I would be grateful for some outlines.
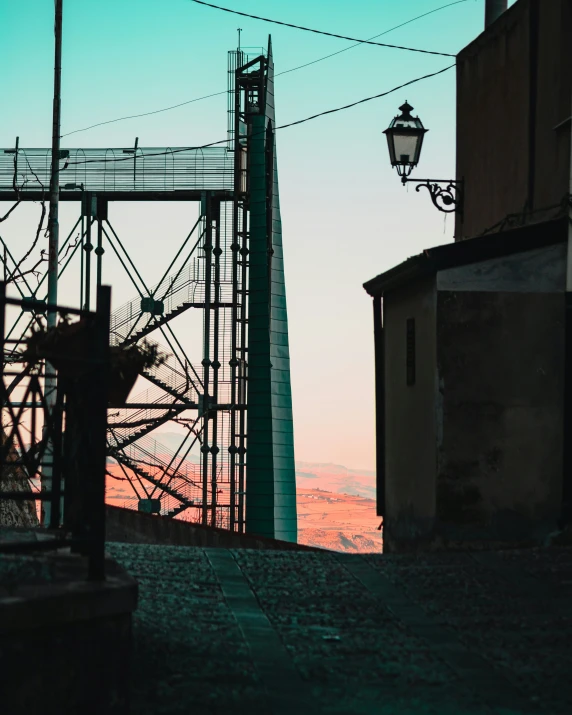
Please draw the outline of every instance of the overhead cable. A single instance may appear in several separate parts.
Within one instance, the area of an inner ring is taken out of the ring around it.
[[[354,44],[330,54],[316,59],[301,65],[275,74],[275,78],[282,75],[294,72],[307,67],[318,63],[345,52],[360,46],[368,42],[414,22],[425,17],[458,4],[466,3],[470,0],[454,0],[456,1],[438,7],[408,20],[369,38],[365,41],[359,41]],[[94,128],[113,123],[148,116],[173,110],[189,104],[201,101],[228,93],[228,89],[215,93],[192,99],[173,105],[163,108],[133,115],[125,116],[101,122],[79,129],[74,130],[61,135],[62,138],[77,133],[87,131]]]
[[[441,56],[454,57],[457,56],[453,54],[421,49],[383,43],[375,42],[371,40],[361,40],[356,38],[329,32],[272,19],[254,15],[206,2],[203,0],[188,0],[191,2],[226,12],[249,18],[267,22],[296,29],[336,38],[347,40],[361,44],[366,44],[379,46],[388,48]]]
[[[282,125],[276,127],[276,130],[283,129],[298,125],[324,116],[342,111],[373,100],[381,98],[420,81],[440,75],[456,66],[457,65],[453,64],[438,71],[421,76],[393,88],[389,90],[357,101],[343,106],[323,111],[314,115]],[[145,158],[168,155],[183,152],[199,150],[223,144],[228,142],[228,137],[223,139],[198,146],[181,147],[164,151],[146,154]],[[81,161],[70,162],[68,159],[60,171],[63,171],[70,166],[82,165],[90,163],[114,163],[133,160],[133,156],[128,156],[124,157],[116,157],[101,159],[88,159]]]

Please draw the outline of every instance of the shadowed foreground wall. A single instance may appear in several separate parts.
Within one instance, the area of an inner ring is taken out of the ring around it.
[[[56,712],[65,715],[129,715],[129,672],[131,653],[131,619],[137,603],[137,584],[121,567],[110,559],[106,559],[106,580],[102,582],[87,581],[86,560],[76,555],[38,554],[32,556],[4,555],[0,558],[0,712],[4,715],[49,715]]]

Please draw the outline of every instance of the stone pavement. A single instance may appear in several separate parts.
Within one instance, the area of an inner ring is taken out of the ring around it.
[[[113,543],[107,549],[140,583],[140,603],[134,619],[134,655],[132,707],[133,714],[362,715],[426,715],[529,714],[570,715],[572,711],[572,548],[529,549],[521,551],[433,554],[420,556],[348,555],[331,552],[231,550]]]

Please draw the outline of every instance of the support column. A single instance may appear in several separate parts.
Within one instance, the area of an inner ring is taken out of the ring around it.
[[[212,268],[212,198],[210,194],[205,192],[202,202],[201,212],[205,217],[204,258],[205,262],[204,277],[205,286],[204,301],[204,325],[203,348],[203,397],[202,401],[203,421],[203,438],[202,453],[203,457],[202,472],[202,489],[203,493],[202,516],[202,523],[205,527],[208,523],[209,499],[209,460],[210,448],[209,441],[210,397],[209,393],[210,373],[209,369],[211,365],[210,356],[211,296]]]
[[[220,219],[221,207],[218,200],[213,208],[213,219],[215,223],[215,245],[213,250],[214,260],[214,305],[213,309],[212,354],[213,358],[212,363],[213,376],[212,395],[212,403],[216,406],[219,401],[218,388],[220,364],[219,359],[219,306],[221,301],[220,288],[220,256],[222,252],[220,245]],[[217,492],[218,484],[217,473],[219,448],[218,443],[219,416],[223,415],[216,410],[212,412],[211,455],[211,485],[212,499],[211,526],[216,527],[217,523],[216,517],[217,513]]]
[[[104,251],[103,244],[103,221],[107,219],[108,215],[107,214],[108,206],[107,202],[97,198],[96,201],[97,238],[97,246],[95,250],[96,258],[96,280],[97,290],[102,284],[102,263]]]
[[[83,309],[90,311],[91,283],[91,254],[93,250],[93,246],[91,240],[93,212],[93,197],[90,191],[85,193],[85,203],[87,219],[86,232],[86,238],[84,246],[85,256],[84,266],[85,274],[85,289]]]

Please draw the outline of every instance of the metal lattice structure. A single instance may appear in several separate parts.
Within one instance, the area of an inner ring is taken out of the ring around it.
[[[157,343],[168,358],[164,365],[144,372],[149,387],[131,398],[127,406],[109,414],[108,455],[131,485],[139,508],[226,528],[296,541],[297,537],[293,440],[288,341],[274,130],[273,62],[270,41],[267,53],[248,54],[240,50],[229,53],[228,141],[224,145],[204,148],[141,148],[119,149],[62,149],[60,160],[60,200],[81,202],[81,215],[60,248],[62,274],[79,251],[81,307],[89,311],[92,292],[100,285],[105,251],[112,250],[134,285],[136,296],[111,315],[111,344],[126,346],[144,340]],[[153,286],[145,282],[109,219],[109,205],[115,201],[183,201],[200,203],[200,216],[162,276]],[[0,151],[0,201],[38,201],[46,196],[51,162],[50,150],[20,148],[17,141],[14,148]],[[193,365],[171,325],[172,319],[190,310],[202,312],[202,361]],[[153,431],[174,419],[183,424],[188,434],[174,453],[153,438]],[[24,274],[15,284],[23,299],[44,299],[45,277],[33,289]],[[8,331],[9,339],[22,335],[34,319],[33,313],[23,311]],[[2,238],[6,272],[15,271],[16,264]],[[188,457],[200,445],[200,462]],[[70,239],[79,229],[80,241]]]

